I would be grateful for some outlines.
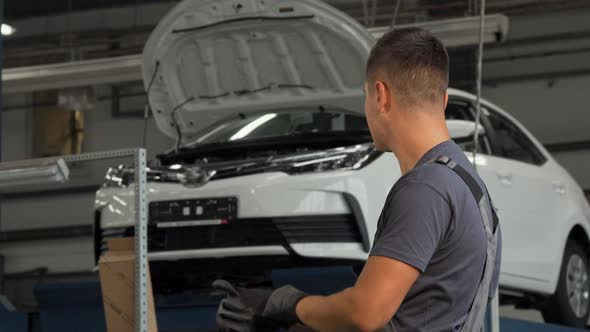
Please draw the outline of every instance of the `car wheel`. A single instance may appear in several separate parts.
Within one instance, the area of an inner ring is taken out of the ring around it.
[[[588,321],[590,310],[590,285],[588,263],[588,256],[582,248],[574,240],[568,240],[564,254],[556,293],[550,298],[548,302],[542,310],[543,316],[546,322],[550,323],[566,325],[580,328],[584,328]]]

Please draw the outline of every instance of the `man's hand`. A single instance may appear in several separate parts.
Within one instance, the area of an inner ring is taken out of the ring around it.
[[[221,302],[218,309],[216,318],[218,327],[223,331],[248,332],[273,332],[280,327],[297,330],[296,324],[299,320],[296,315],[295,308],[297,304],[306,294],[291,286],[284,286],[274,291],[270,290],[250,289],[235,287],[225,280],[216,280],[212,285],[215,289],[220,290],[226,293],[226,297]]]
[[[262,313],[262,317],[266,318],[279,323],[283,328],[288,328],[300,321],[295,311],[297,303],[302,299],[308,295],[292,286],[288,285],[277,289],[271,294]]]
[[[235,287],[227,281],[223,280],[217,280],[212,283],[212,288],[225,292],[226,296],[220,303],[216,317],[217,327],[224,332],[273,332],[277,329],[278,325],[270,320],[265,320],[260,317],[272,292],[273,290],[251,289]]]
[[[261,291],[235,288],[227,293],[232,295],[223,301],[218,312],[218,323],[239,332],[266,331],[275,331],[262,326],[292,328],[299,320],[306,326],[318,331],[373,331],[383,328],[393,317],[411,287],[420,274],[419,270],[403,262],[380,256],[370,256],[354,287],[329,296],[308,296],[291,286],[286,286],[273,291],[267,291],[262,298],[256,295],[258,305],[245,305],[247,293]]]
[[[349,288],[341,292],[328,296],[310,296],[303,299],[297,304],[296,311],[299,318],[305,325],[319,331],[326,332],[335,331],[339,332],[346,331],[374,331],[383,328],[395,314],[410,288],[418,277],[420,273],[417,269],[403,262],[380,256],[370,256],[354,287]]]
[[[253,325],[254,317],[254,313],[252,309],[244,306],[237,297],[229,297],[223,299],[220,303],[216,316],[216,321],[219,331],[226,332],[234,331],[235,332],[256,332]]]

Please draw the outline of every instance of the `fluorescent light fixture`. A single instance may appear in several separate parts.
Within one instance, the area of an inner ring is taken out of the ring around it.
[[[55,89],[61,89],[73,87],[88,86],[131,81],[139,81],[142,79],[141,68],[143,61],[141,55],[131,55],[118,57],[60,63],[25,67],[20,67],[4,69],[2,74],[3,94],[10,94]]]
[[[276,117],[278,115],[275,113],[269,113],[271,114],[266,114],[249,123],[249,124],[240,129],[237,133],[230,137],[230,141],[237,140],[243,138],[248,135],[257,128],[264,124],[265,123]]]
[[[69,170],[64,160],[60,158],[55,160],[47,160],[35,165],[27,161],[19,162],[10,162],[0,166],[0,188],[34,185],[63,183],[67,181],[69,176]]]
[[[13,27],[7,24],[3,23],[0,28],[1,34],[4,36],[9,36],[15,33],[16,31],[17,30]]]
[[[396,25],[396,29],[415,27],[422,28],[430,31],[443,42],[446,47],[457,47],[462,46],[477,45],[479,41],[480,20],[480,16],[474,16],[465,18],[449,19],[400,25]],[[509,26],[509,21],[508,17],[502,14],[495,14],[491,15],[486,15],[484,19],[484,43],[500,42],[506,40]],[[378,38],[392,29],[389,27],[378,27],[368,29],[375,38]]]

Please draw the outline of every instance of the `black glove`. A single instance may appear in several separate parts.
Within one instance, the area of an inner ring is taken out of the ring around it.
[[[271,294],[273,290],[250,289],[235,287],[225,280],[217,280],[212,284],[212,288],[226,292],[226,296],[219,305],[216,317],[217,327],[224,332],[273,332],[280,326],[271,320],[261,318],[262,311],[264,310],[268,298]]]
[[[225,280],[217,280],[212,283],[212,288],[225,292],[227,297],[237,297],[244,306],[252,308],[255,312],[262,313],[265,306],[269,297],[273,293],[273,289],[251,289],[240,287],[234,287],[232,284]]]
[[[227,295],[221,302],[219,306],[216,318],[217,324],[221,331],[252,332],[274,332],[277,328],[281,327],[289,329],[297,323],[300,322],[296,314],[295,309],[298,302],[307,295],[291,286],[284,286],[274,291],[268,290],[250,289],[235,287],[225,280],[217,280],[211,285],[216,289],[224,291]]]
[[[296,313],[296,304],[302,299],[308,295],[292,286],[288,285],[275,290],[269,297],[262,313],[263,318],[277,323],[284,328],[289,328],[294,325],[301,322]]]
[[[220,332],[252,332],[256,331],[251,324],[253,321],[253,310],[244,306],[239,302],[239,298],[233,297],[229,297],[223,299],[220,303],[216,316],[216,322]]]

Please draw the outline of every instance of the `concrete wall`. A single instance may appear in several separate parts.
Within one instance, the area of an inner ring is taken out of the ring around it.
[[[590,140],[590,105],[588,101],[588,88],[590,84],[590,76],[549,80],[540,80],[527,82],[507,83],[494,87],[484,87],[483,94],[485,98],[489,99],[515,116],[539,139],[545,144],[576,141]]]
[[[508,111],[518,119],[544,144],[583,141],[590,141],[590,106],[588,102],[588,95],[590,83],[590,75],[571,78],[546,79],[524,82],[506,83],[493,87],[484,87],[483,96]],[[570,172],[583,188],[590,189],[590,150],[575,151],[553,153],[557,160]]]

